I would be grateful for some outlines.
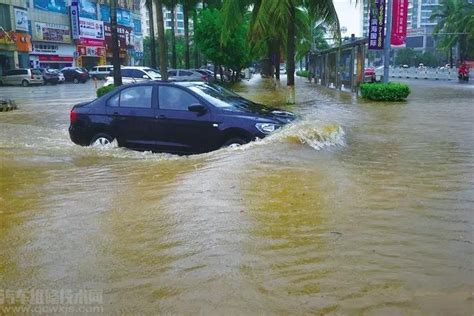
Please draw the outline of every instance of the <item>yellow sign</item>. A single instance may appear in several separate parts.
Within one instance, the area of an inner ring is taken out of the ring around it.
[[[82,56],[80,56],[76,58],[76,67],[78,67],[82,68]]]

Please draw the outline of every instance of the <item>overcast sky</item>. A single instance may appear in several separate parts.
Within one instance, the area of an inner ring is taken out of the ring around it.
[[[342,33],[342,37],[349,36],[353,33],[358,37],[362,36],[362,29],[361,22],[362,24],[361,2],[363,1],[359,1],[359,5],[356,7],[355,1],[343,0],[333,0],[333,2],[337,11],[340,22],[341,28],[346,27],[348,32]]]

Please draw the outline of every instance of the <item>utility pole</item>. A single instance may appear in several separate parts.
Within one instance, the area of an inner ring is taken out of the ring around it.
[[[391,39],[392,17],[392,0],[387,0],[386,7],[387,5],[386,11],[387,9],[386,22],[386,29],[384,47],[384,69],[383,82],[388,84],[389,78],[390,56],[391,43]]]

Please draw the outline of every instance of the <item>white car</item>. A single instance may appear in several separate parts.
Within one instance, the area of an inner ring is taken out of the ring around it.
[[[99,66],[94,66],[89,73],[92,79],[93,78],[100,79],[104,79],[108,76],[110,75],[111,71],[113,71],[113,66],[111,65],[101,65]]]
[[[123,85],[129,84],[133,84],[138,83],[149,80],[160,80],[162,75],[156,70],[148,67],[130,66],[121,67],[122,83]],[[113,76],[109,75],[106,79],[104,86],[112,85],[114,82]]]

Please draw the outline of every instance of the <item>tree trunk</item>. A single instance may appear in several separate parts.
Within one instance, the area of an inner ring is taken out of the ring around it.
[[[194,66],[197,70],[199,67],[199,58],[197,45],[194,34],[194,28],[193,29],[193,46],[194,62]],[[193,15],[193,27],[195,27],[197,24],[197,10],[194,10]]]
[[[171,33],[171,37],[172,53],[172,57],[171,64],[172,68],[176,69],[177,67],[176,45],[175,30],[175,10],[176,4],[175,0],[172,0],[171,5],[171,26],[172,24]]]
[[[157,61],[156,55],[156,51],[155,32],[154,27],[153,8],[153,4],[152,0],[147,0],[146,3],[149,19],[150,34],[151,56],[151,68],[156,69],[156,59]]]
[[[287,56],[286,60],[287,70],[287,85],[288,89],[287,104],[295,104],[295,73],[294,75],[295,69],[295,7],[290,5],[289,11],[290,15],[289,16],[288,25],[287,48]]]
[[[274,43],[273,49],[274,51],[275,61],[274,59],[275,73],[275,78],[278,82],[280,79],[280,58],[281,60],[280,45],[279,40],[275,40]]]
[[[114,73],[114,86],[118,86],[122,85],[121,67],[120,62],[119,47],[118,43],[117,20],[117,0],[110,0],[110,10],[111,26],[112,48],[113,55],[112,62],[114,70],[113,75]]]
[[[185,68],[188,69],[190,68],[190,55],[189,36],[189,9],[187,5],[183,5],[183,9],[184,27],[185,47]]]
[[[167,80],[168,78],[167,69],[167,65],[166,42],[164,29],[163,10],[163,5],[161,0],[156,0],[157,17],[158,33],[158,37],[160,56],[160,72],[162,80]]]
[[[453,66],[453,48],[451,45],[449,52],[449,58],[450,68],[454,67]]]

